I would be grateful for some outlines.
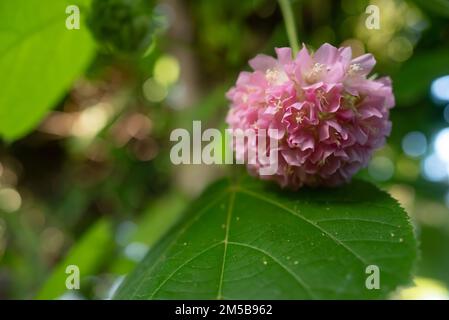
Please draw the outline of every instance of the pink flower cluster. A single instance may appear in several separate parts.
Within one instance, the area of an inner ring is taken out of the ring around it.
[[[232,104],[226,119],[231,129],[248,129],[259,130],[277,129],[278,155],[277,172],[271,176],[260,176],[260,170],[263,165],[260,161],[247,165],[250,173],[265,179],[274,179],[283,187],[287,186],[296,189],[304,185],[311,186],[335,186],[347,182],[361,168],[366,166],[374,150],[382,146],[390,132],[389,110],[395,103],[391,85],[391,80],[387,77],[375,80],[367,77],[376,63],[374,57],[369,53],[353,59],[351,48],[347,47],[337,48],[325,43],[312,55],[304,45],[294,59],[290,48],[276,48],[277,59],[264,55],[259,55],[248,61],[254,72],[241,72],[235,86],[226,93]],[[242,157],[248,153],[248,148],[257,148],[254,144],[247,143],[242,146],[243,150],[236,150],[236,157]]]

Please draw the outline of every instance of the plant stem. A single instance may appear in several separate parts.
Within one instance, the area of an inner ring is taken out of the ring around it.
[[[292,9],[291,5],[290,0],[278,0],[282,13],[290,45],[294,55],[299,51],[298,40],[296,29],[293,12]]]

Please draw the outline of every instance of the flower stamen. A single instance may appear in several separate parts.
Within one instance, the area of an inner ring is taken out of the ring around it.
[[[349,67],[349,71],[348,69],[347,73],[349,76],[353,76],[363,71],[363,67],[359,64],[351,64]]]

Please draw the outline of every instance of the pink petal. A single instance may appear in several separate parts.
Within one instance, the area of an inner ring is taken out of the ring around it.
[[[263,54],[259,54],[254,58],[249,61],[249,65],[255,70],[262,71],[264,72],[269,69],[273,68],[277,66],[277,61],[275,58]]]
[[[275,48],[276,53],[278,58],[278,60],[283,66],[292,62],[292,52],[291,48],[285,47],[283,48]]]
[[[343,48],[339,48],[338,51],[340,59],[339,59],[342,64],[346,67],[350,64],[352,57],[352,48],[350,47],[341,47]]]
[[[337,48],[327,43],[325,43],[316,51],[313,57],[315,61],[316,62],[321,63],[326,65],[330,65],[334,63],[336,60],[338,56],[338,52]]]

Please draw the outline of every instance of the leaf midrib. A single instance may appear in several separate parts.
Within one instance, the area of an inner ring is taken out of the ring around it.
[[[226,226],[226,230],[224,242],[224,249],[223,258],[220,277],[218,291],[217,295],[217,299],[222,299],[222,290],[225,264],[227,253],[229,231],[231,220],[234,204],[235,196],[236,192],[235,191],[230,193],[229,199],[227,215]]]

